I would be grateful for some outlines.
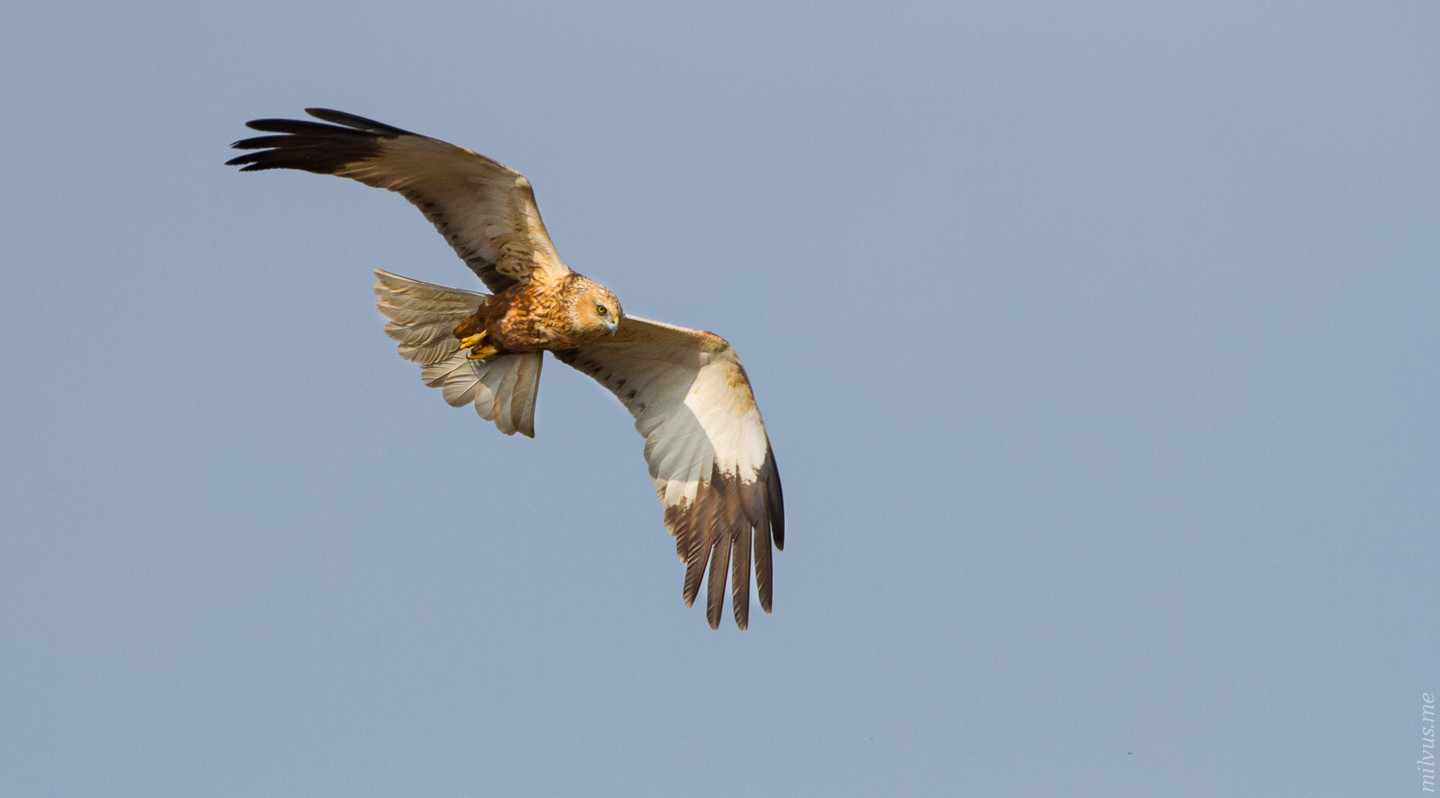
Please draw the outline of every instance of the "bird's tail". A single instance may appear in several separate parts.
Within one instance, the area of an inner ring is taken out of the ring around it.
[[[455,327],[474,312],[486,295],[409,279],[377,269],[375,288],[378,310],[389,320],[384,331],[398,343],[399,355],[423,366],[422,377],[428,386],[441,388],[446,403],[458,407],[473,403],[478,415],[494,422],[499,430],[507,435],[519,432],[529,437],[534,437],[534,411],[543,353],[496,355],[483,360],[471,360],[454,335]]]

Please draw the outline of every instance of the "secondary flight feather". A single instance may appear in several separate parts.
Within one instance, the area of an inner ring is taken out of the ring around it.
[[[625,404],[645,440],[644,455],[684,568],[683,598],[689,607],[705,582],[709,626],[719,628],[728,576],[734,621],[743,630],[748,624],[752,561],[760,606],[772,611],[772,548],[784,548],[784,513],[780,479],[764,424],[741,362],[728,343],[717,335],[627,315],[611,290],[569,269],[557,254],[542,222],[531,185],[521,173],[467,149],[347,113],[313,107],[306,112],[322,122],[264,118],[246,124],[266,134],[233,143],[247,152],[226,162],[243,170],[292,169],[340,176],[399,193],[420,209],[491,293],[487,294],[430,284],[375,269],[377,305],[401,356],[420,365],[425,384],[438,388],[451,406],[470,406],[504,433],[534,436],[534,409],[544,351],[599,381]]]

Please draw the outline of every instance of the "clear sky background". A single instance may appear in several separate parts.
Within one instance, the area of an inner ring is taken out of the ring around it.
[[[0,316],[0,795],[1306,795],[1418,795],[1422,692],[1440,693],[1440,423],[1440,3],[1110,3],[637,5],[477,3],[11,3],[0,28],[0,252],[5,310]],[[249,118],[298,115],[311,104],[347,110],[474,148],[527,173],[562,257],[615,290],[630,313],[721,332],[743,357],[768,424],[787,492],[788,547],[776,557],[775,613],[714,632],[680,598],[682,576],[627,412],[602,388],[552,359],[542,379],[535,440],[507,437],[426,387],[385,336],[370,292],[372,268],[474,289],[479,284],[417,212],[395,195],[300,172],[241,175],[222,165]]]

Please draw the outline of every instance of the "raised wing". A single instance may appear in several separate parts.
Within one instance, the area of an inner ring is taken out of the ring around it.
[[[234,142],[233,148],[253,151],[227,161],[248,171],[282,168],[348,177],[372,186],[397,192],[419,208],[492,292],[498,292],[519,282],[533,279],[548,283],[570,273],[556,253],[542,221],[528,180],[516,171],[472,151],[351,114],[312,107],[306,113],[333,125],[301,120],[267,119],[249,121],[247,127],[272,134]]]
[[[677,552],[686,565],[683,596],[688,607],[695,600],[708,565],[707,619],[713,629],[719,626],[728,568],[732,585],[732,607],[736,623],[743,630],[748,624],[751,552],[761,608],[769,613],[772,602],[771,544],[783,549],[784,519],[781,483],[762,419],[745,372],[730,345],[714,334],[626,316],[615,336],[576,348],[554,352],[557,358],[591,376],[615,394],[635,416],[635,427],[646,438],[645,456],[662,505],[666,527],[676,538]]]

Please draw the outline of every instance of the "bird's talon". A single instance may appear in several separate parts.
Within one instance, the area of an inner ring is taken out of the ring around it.
[[[483,360],[493,355],[497,354],[499,350],[493,346],[486,345],[474,348],[467,358],[474,360]]]

